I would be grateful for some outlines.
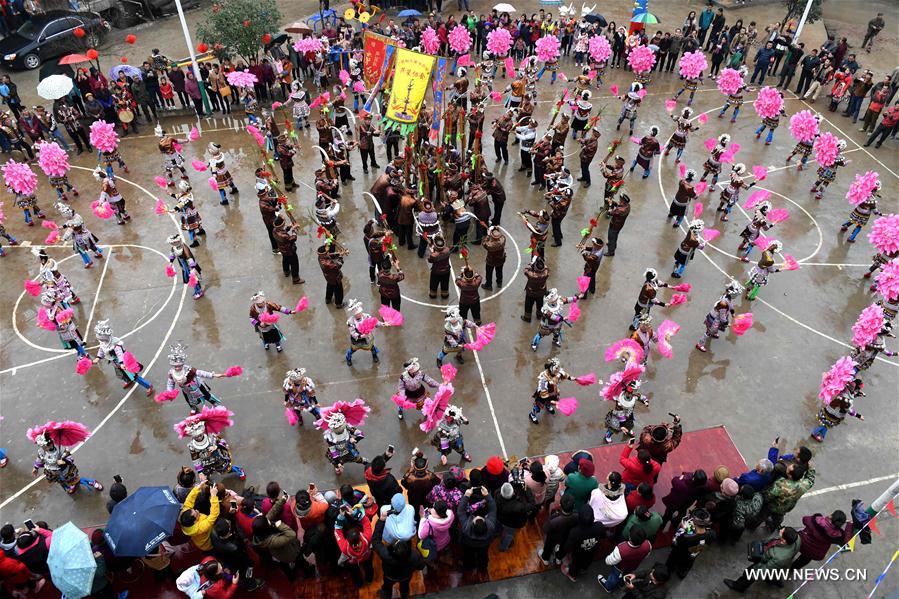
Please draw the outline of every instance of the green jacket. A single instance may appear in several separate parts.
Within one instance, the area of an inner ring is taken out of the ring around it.
[[[800,549],[802,539],[798,538],[793,544],[785,545],[779,543],[767,549],[763,555],[762,560],[754,566],[755,569],[768,570],[784,569],[789,567]]]
[[[578,471],[568,475],[565,481],[565,490],[563,495],[570,495],[574,497],[575,503],[575,511],[582,505],[587,503],[591,494],[594,489],[598,488],[599,484],[595,477],[585,477]]]
[[[631,528],[639,528],[644,530],[646,537],[650,542],[654,542],[659,530],[662,526],[662,517],[657,513],[651,511],[649,520],[641,521],[636,514],[632,514],[628,517],[622,530],[621,536],[625,539],[629,539],[629,532]]]
[[[815,469],[809,469],[803,478],[798,481],[794,481],[786,477],[778,479],[772,485],[765,493],[765,499],[772,513],[780,515],[784,515],[792,510],[798,501],[804,493],[811,489],[815,481]]]
[[[764,499],[762,494],[756,493],[751,499],[747,500],[738,495],[735,499],[734,508],[731,521],[732,526],[736,529],[741,529],[746,528],[747,520],[751,521],[760,513]]]

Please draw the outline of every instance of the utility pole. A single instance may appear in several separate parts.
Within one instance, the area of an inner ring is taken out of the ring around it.
[[[209,114],[211,110],[205,87],[197,62],[193,43],[188,29],[180,0],[175,0],[175,3],[186,44],[188,49],[191,60],[191,64],[194,76],[198,84],[202,100],[204,112]]]
[[[793,38],[793,42],[797,43],[813,3],[816,0],[807,0],[807,2]]]

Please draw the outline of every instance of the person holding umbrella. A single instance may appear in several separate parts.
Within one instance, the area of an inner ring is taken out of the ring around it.
[[[155,552],[156,548],[172,535],[182,506],[169,488],[162,486],[156,487],[141,487],[116,504],[102,534],[113,554],[118,557],[144,557],[150,555],[162,556],[166,551]]]
[[[65,596],[73,599],[88,596],[108,598],[115,596],[106,574],[106,563],[100,551],[94,552],[89,537],[72,522],[68,522],[53,531],[47,561],[52,581],[57,590]]]

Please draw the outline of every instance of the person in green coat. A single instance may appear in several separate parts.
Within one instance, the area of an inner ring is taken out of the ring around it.
[[[646,537],[650,542],[654,542],[657,535],[662,526],[662,517],[657,513],[650,510],[644,505],[638,505],[635,510],[625,521],[621,534],[621,538],[625,539],[629,538],[629,532],[631,528],[641,528],[646,533]]]
[[[744,570],[742,575],[737,579],[724,579],[725,585],[735,591],[742,592],[749,588],[757,579],[750,579],[747,575],[747,571],[751,569],[771,572],[770,578],[764,578],[764,580],[770,581],[777,586],[782,586],[782,582],[775,577],[774,570],[785,570],[789,568],[800,549],[801,541],[796,530],[791,527],[782,527],[780,531],[779,537],[765,543],[763,556],[759,562]],[[758,579],[763,579],[760,573]]]
[[[803,494],[813,487],[815,480],[815,470],[798,463],[793,463],[788,466],[785,476],[776,480],[765,492],[764,498],[765,502],[763,513],[769,520],[769,531],[778,529],[786,514],[792,510]]]
[[[565,480],[565,490],[562,496],[569,495],[575,499],[575,512],[582,505],[587,503],[593,490],[598,488],[599,484],[597,480],[594,476],[595,470],[595,465],[591,460],[585,459],[581,459],[578,465],[578,471],[568,475]]]

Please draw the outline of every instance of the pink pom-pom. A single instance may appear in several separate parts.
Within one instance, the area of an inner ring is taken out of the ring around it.
[[[132,373],[136,373],[140,372],[141,368],[140,364],[135,357],[131,352],[125,351],[123,355],[123,364],[128,372]]]
[[[422,32],[421,39],[422,46],[426,54],[432,55],[436,55],[439,50],[441,43],[436,31],[430,26],[429,26]]]
[[[166,189],[168,185],[166,179],[160,176],[155,176],[154,180],[157,185],[158,186],[163,189]]]
[[[88,357],[84,357],[79,359],[76,365],[76,373],[83,376],[89,371],[93,364],[92,359]]]
[[[592,81],[596,78],[597,72],[596,70],[592,69],[587,74],[588,79]]]
[[[24,283],[24,288],[27,293],[32,296],[35,297],[39,296],[42,290],[42,286],[39,282],[30,279],[26,279]]]
[[[57,330],[56,324],[50,320],[47,313],[46,308],[41,307],[38,310],[36,318],[36,325],[40,328],[46,330],[53,331]]]
[[[68,154],[55,142],[38,142],[37,146],[39,151],[39,166],[46,175],[53,177],[61,177],[65,175],[70,168],[68,158]]]
[[[829,167],[833,166],[839,154],[839,139],[830,132],[825,132],[816,138],[813,146],[816,162],[822,166]]]
[[[506,57],[505,62],[506,76],[511,79],[515,79],[515,75],[514,60],[510,57]]]
[[[477,332],[475,340],[473,343],[466,343],[463,347],[475,351],[482,351],[485,347],[491,343],[495,335],[496,325],[493,321],[477,328]]]
[[[658,338],[657,349],[662,356],[668,359],[673,359],[673,349],[671,345],[671,338],[680,331],[680,326],[673,321],[667,319],[662,322],[657,331]]]
[[[381,305],[379,308],[379,314],[386,323],[391,326],[401,326],[404,322],[404,317],[401,312],[387,305]]]
[[[753,317],[752,313],[744,313],[734,317],[731,328],[735,335],[740,336],[744,335],[753,325]]]
[[[575,380],[576,383],[581,386],[588,386],[593,385],[597,383],[597,378],[595,373],[592,372],[587,374],[576,377]]]
[[[623,361],[626,363],[642,363],[644,356],[644,351],[641,345],[634,340],[629,338],[625,338],[617,341],[606,349],[604,356],[606,362],[619,361]]]
[[[492,91],[490,94],[491,101],[495,103],[501,103],[502,101],[502,94],[498,91]]]
[[[643,88],[637,91],[637,95],[641,100],[645,98],[648,92],[647,92],[646,88]]]
[[[243,368],[240,366],[232,366],[227,368],[224,374],[224,376],[229,378],[234,377],[240,376],[243,372]]]
[[[298,313],[304,311],[308,308],[309,302],[307,297],[303,296],[298,302],[295,307],[294,311]]]
[[[304,54],[309,52],[318,53],[323,49],[323,45],[321,39],[316,37],[307,37],[301,39],[294,43],[294,49],[297,53]]]
[[[861,175],[856,174],[854,182],[850,186],[845,198],[854,206],[857,206],[871,197],[877,189],[880,183],[878,173],[874,171],[867,171]]]
[[[511,33],[505,27],[498,27],[488,32],[486,39],[486,49],[497,57],[505,56],[512,47],[513,41]]]
[[[740,145],[737,143],[732,143],[721,155],[719,159],[721,163],[729,164],[733,163],[735,155],[740,151]]]
[[[788,254],[783,254],[784,261],[784,265],[781,270],[791,271],[800,269],[800,265],[796,259],[792,255]]]
[[[91,205],[92,212],[100,219],[108,219],[113,216],[113,212],[112,208],[109,203],[105,201],[101,202],[99,201],[93,201]]]
[[[704,241],[709,242],[713,241],[715,239],[720,236],[721,232],[717,230],[713,229],[704,229],[702,234]]]
[[[227,73],[226,74],[226,78],[230,86],[246,89],[253,88],[258,81],[257,76],[248,71],[232,71]],[[315,42],[317,42],[320,50],[321,46],[321,42],[316,39]]]
[[[675,293],[672,297],[668,304],[669,307],[674,307],[682,304],[687,301],[687,294]]]
[[[706,149],[710,152],[716,147],[718,142],[715,138],[709,138],[705,140],[704,145]]]
[[[774,237],[769,237],[760,234],[756,238],[752,243],[757,247],[764,251],[777,241]]]
[[[698,219],[701,215],[703,211],[703,205],[701,202],[697,202],[694,206],[693,215],[693,220]]]
[[[577,410],[578,406],[578,400],[573,397],[567,397],[557,400],[556,407],[558,408],[559,412],[566,416],[571,416]]]
[[[585,293],[589,287],[590,283],[590,277],[586,276],[577,276],[577,282],[578,288],[580,293]]]
[[[157,215],[161,215],[167,213],[167,208],[164,201],[161,199],[157,199],[154,210]]]
[[[284,415],[290,426],[296,426],[299,422],[299,418],[294,409],[290,407],[286,407],[284,411]]]
[[[767,178],[768,170],[766,166],[754,165],[752,169],[753,176],[759,181],[763,181]]]
[[[199,160],[194,159],[191,163],[192,167],[198,172],[202,172],[207,170],[207,165],[203,162]]]
[[[458,371],[456,367],[452,364],[445,364],[440,368],[442,380],[446,383],[454,381],[457,375]]]
[[[685,163],[680,163],[679,168],[679,176],[682,180],[684,178],[686,174],[687,168]]]
[[[27,164],[17,162],[11,159],[2,167],[4,178],[4,183],[15,193],[28,196],[33,194],[37,186],[37,176]]]
[[[698,116],[697,119],[700,124],[706,124],[708,120],[708,118],[707,114],[703,113]]]
[[[614,84],[610,86],[610,93],[616,97],[619,93],[619,89],[617,85]]]
[[[103,152],[112,152],[116,150],[119,142],[118,136],[113,125],[102,120],[94,121],[90,126],[90,134],[89,138],[91,145]]]
[[[578,321],[581,316],[581,311],[576,300],[570,304],[569,313],[567,319],[569,322],[574,323]]]
[[[743,85],[744,83],[741,73],[737,70],[732,68],[723,68],[720,72],[716,81],[719,91],[726,95],[732,95],[737,93]]]
[[[769,199],[771,195],[769,191],[760,189],[752,193],[747,200],[743,205],[743,208],[747,210],[751,210],[758,204]]]
[[[899,215],[895,214],[887,214],[879,218],[873,222],[871,230],[868,234],[868,240],[880,252],[887,254],[891,254],[899,252]]]
[[[196,286],[198,282],[198,280],[197,276],[195,272],[191,272],[190,277],[189,275],[188,285],[192,287]]]
[[[74,316],[74,310],[71,308],[66,308],[56,313],[56,322],[60,324],[64,324],[70,321]]]
[[[448,42],[451,50],[457,54],[460,55],[464,54],[469,51],[472,43],[471,36],[466,26],[461,25],[456,25],[449,34],[448,38]]]
[[[179,153],[183,151],[183,147],[177,140],[173,140],[173,146],[177,153],[178,151]]]
[[[640,138],[634,137],[636,136],[631,136],[629,139],[631,142],[637,145],[640,145],[641,141]]]
[[[644,73],[649,72],[657,60],[654,53],[648,46],[637,46],[628,53],[627,60],[629,64],[635,73]]]
[[[702,73],[708,66],[705,56],[701,50],[697,50],[693,52],[687,52],[683,54],[679,62],[679,72],[681,76],[690,79],[696,79],[700,77]]]
[[[823,373],[821,383],[819,389],[819,397],[825,404],[829,404],[855,377],[857,364],[848,356],[844,356],[837,361],[827,372]]]
[[[339,72],[339,78],[342,84],[342,85],[346,86],[349,82],[350,80],[350,76],[349,72],[342,68]]]
[[[602,35],[594,35],[589,38],[588,45],[588,51],[592,60],[598,63],[606,62],[612,55],[612,49],[608,40]]]
[[[167,390],[159,392],[155,395],[154,400],[157,403],[163,403],[172,401],[178,397],[179,392],[176,388],[172,390]]]
[[[52,245],[56,243],[59,239],[60,233],[58,229],[53,229],[50,233],[45,239],[44,242],[45,245]]]
[[[876,304],[872,304],[862,311],[852,328],[853,335],[852,340],[852,344],[858,348],[864,348],[876,339],[882,328],[885,320],[885,316],[883,308]]]
[[[700,182],[696,184],[694,190],[697,195],[699,195],[705,192],[708,188],[708,184],[704,181],[700,181]]]
[[[769,211],[767,215],[769,221],[773,224],[781,223],[789,219],[790,215],[788,210],[784,208],[777,208]]]
[[[259,314],[259,321],[264,324],[273,324],[277,322],[280,318],[280,313],[276,312],[270,313],[264,312]]]
[[[215,192],[219,192],[219,187],[216,178],[213,176],[207,179],[207,183],[210,188]]]
[[[877,292],[890,301],[894,301],[899,298],[899,259],[894,259],[882,267],[881,271],[875,278]]]
[[[197,127],[195,126],[190,129],[189,136],[188,136],[190,141],[195,141],[199,139],[200,137],[200,133]]]
[[[359,333],[363,335],[367,335],[371,333],[378,325],[378,319],[374,317],[370,316],[361,321],[356,327]]]
[[[558,38],[553,35],[549,35],[547,34],[538,39],[535,45],[536,54],[538,59],[543,62],[550,62],[554,61],[559,57],[560,51],[560,42]]]
[[[560,71],[559,73],[558,71],[558,79],[564,82],[570,81],[568,77],[565,73]]]
[[[779,90],[773,87],[767,86],[760,89],[756,100],[754,106],[757,113],[761,118],[773,118],[780,114],[783,107],[784,101]]]
[[[692,290],[692,283],[679,283],[681,284],[674,285],[669,287],[672,291],[688,293]]]
[[[165,273],[167,277],[175,277],[176,273],[176,271],[172,264],[168,264],[165,269]]]
[[[52,230],[56,230],[58,229],[58,225],[54,222],[49,220],[44,220],[41,224],[42,227],[48,229]]]
[[[359,80],[360,81],[356,81],[353,85],[353,91],[357,93],[365,93],[366,91],[365,85],[363,81]]]
[[[408,409],[413,410],[418,408],[417,403],[412,401],[407,400],[405,396],[398,393],[391,396],[391,400],[399,407],[403,409]]]
[[[819,123],[813,112],[809,110],[802,110],[790,116],[789,129],[792,136],[798,141],[804,142],[813,141],[819,130]]]

